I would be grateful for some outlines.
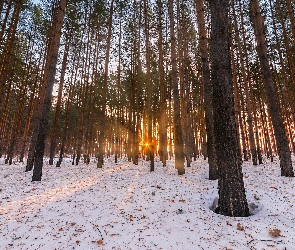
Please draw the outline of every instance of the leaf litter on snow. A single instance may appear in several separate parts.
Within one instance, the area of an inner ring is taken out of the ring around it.
[[[137,166],[122,160],[116,165],[110,157],[102,169],[97,169],[94,162],[88,165],[71,166],[71,160],[65,160],[59,170],[45,163],[42,182],[31,183],[31,173],[24,173],[24,165],[20,164],[6,166],[1,158],[0,166],[2,174],[0,178],[0,209],[1,217],[0,222],[1,246],[4,249],[140,249],[267,249],[271,247],[275,249],[292,249],[295,244],[295,211],[294,178],[281,177],[278,159],[274,163],[266,162],[258,167],[246,162],[243,166],[245,186],[249,205],[253,207],[253,215],[247,218],[229,218],[214,213],[212,207],[218,196],[218,182],[208,180],[208,163],[202,159],[193,162],[191,168],[186,168],[186,175],[178,176],[172,161],[167,161],[167,167],[163,167],[159,161],[155,161],[155,172],[149,172],[149,162],[141,161]]]

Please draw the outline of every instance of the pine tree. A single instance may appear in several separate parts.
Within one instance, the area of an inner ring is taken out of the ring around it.
[[[213,103],[214,125],[214,132],[215,136],[217,161],[219,172],[218,184],[219,188],[218,213],[228,216],[243,217],[249,216],[249,211],[245,191],[241,163],[241,158],[238,141],[237,126],[235,122],[234,107],[234,100],[232,86],[231,59],[230,56],[230,43],[229,1],[225,0],[209,0],[211,15],[211,29],[210,56],[212,67],[211,76],[213,88]]]

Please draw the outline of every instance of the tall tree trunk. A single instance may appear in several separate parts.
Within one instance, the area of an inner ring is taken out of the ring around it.
[[[4,33],[6,26],[7,21],[9,16],[12,5],[13,0],[9,0],[8,4],[7,5],[5,16],[2,23],[1,27],[0,36],[0,45],[2,45]],[[2,14],[3,3],[4,5],[4,0],[1,0],[2,7],[1,10],[0,14],[1,12]]]
[[[32,118],[33,122],[33,128],[32,135],[30,141],[28,153],[27,158],[27,162],[25,172],[30,171],[33,169],[35,156],[35,151],[37,140],[39,129],[40,122],[39,122],[41,118],[42,108],[41,107],[44,101],[45,95],[45,86],[43,83],[44,79],[45,79],[48,73],[49,63],[49,59],[47,59],[49,54],[49,47],[47,44],[46,52],[45,50],[42,65],[42,69],[38,71],[37,75],[35,79],[36,82],[41,81],[43,81],[39,84],[38,89],[39,95],[38,93],[38,98],[34,107]],[[39,78],[38,76],[40,71],[41,71],[40,76]],[[46,45],[48,42],[47,40]]]
[[[243,56],[244,54],[242,51],[242,46],[239,35],[239,32],[237,20],[234,3],[234,0],[231,0],[232,10],[233,8],[234,25],[235,35],[236,41],[238,45],[238,52],[240,63],[239,63],[241,67],[244,86],[245,91],[245,95],[247,111],[247,121],[249,128],[249,132],[250,146],[252,161],[253,165],[257,165],[257,154],[254,135],[253,121],[252,112],[252,106],[250,98],[249,87],[249,78],[246,73],[246,70]]]
[[[159,58],[159,77],[160,95],[160,99],[159,132],[159,151],[160,159],[164,165],[162,166],[166,166],[167,154],[167,128],[166,107],[166,84],[164,80],[164,74],[163,49],[163,36],[162,32],[163,27],[162,22],[162,17],[163,5],[162,0],[157,0],[158,12],[158,30],[159,36],[158,40]]]
[[[255,129],[257,148],[257,155],[259,163],[259,164],[263,164],[262,160],[261,149],[259,137],[258,126],[258,120],[256,114],[256,112],[254,112],[254,120],[255,128],[257,129]],[[255,111],[256,109],[257,111],[256,106],[253,106],[255,107]],[[255,104],[255,101],[254,102]]]
[[[237,73],[236,66],[234,58],[234,54],[232,50],[231,49],[231,54],[232,70],[234,93],[234,103],[235,117],[235,121],[240,131],[240,135],[238,132],[238,141],[239,143],[242,139],[242,149],[240,143],[239,144],[239,148],[240,152],[245,152],[246,150],[246,145],[245,141],[244,128],[241,115],[241,107],[239,90],[238,86]],[[246,156],[244,153],[244,160],[246,160]]]
[[[99,145],[97,159],[97,168],[102,168],[103,164],[104,164],[103,157],[105,149],[104,147],[105,141],[105,131],[106,111],[106,102],[107,94],[108,74],[109,70],[110,50],[111,44],[112,28],[113,14],[113,10],[114,0],[111,1],[110,10],[110,15],[108,21],[108,27],[107,42],[106,49],[105,66],[103,83],[102,96],[102,110],[100,122],[100,126]]]
[[[70,86],[67,103],[66,102],[65,120],[63,128],[63,132],[61,144],[60,150],[59,159],[56,164],[56,167],[60,167],[63,159],[63,155],[65,147],[66,140],[68,131],[69,120],[69,116],[71,107],[71,101],[70,101],[72,97],[73,89],[72,91],[73,86],[70,85]]]
[[[51,137],[50,148],[50,155],[49,164],[52,165],[53,165],[53,160],[55,152],[56,146],[57,135],[59,118],[60,117],[61,107],[62,95],[63,91],[64,81],[66,70],[67,64],[67,60],[70,42],[68,39],[66,42],[65,49],[63,57],[61,73],[59,86],[57,102],[56,106],[56,110],[54,120],[53,129]]]
[[[294,10],[292,6],[291,0],[286,0],[287,9],[289,16],[291,24],[291,27],[293,39],[293,43],[295,44],[295,23]]]
[[[171,54],[172,74],[172,78],[173,100],[173,105],[174,113],[173,117],[174,131],[174,145],[175,163],[175,167],[178,171],[178,174],[181,175],[185,174],[184,161],[184,153],[183,148],[182,131],[180,111],[180,101],[178,85],[177,72],[176,49],[176,41],[174,29],[174,23],[173,4],[173,0],[168,0],[168,6],[170,25],[171,48]]]
[[[16,0],[12,17],[12,20],[8,31],[7,38],[6,42],[3,49],[3,53],[0,56],[0,106],[1,108],[4,99],[5,87],[7,79],[11,66],[11,60],[13,49],[15,38],[18,23],[22,5],[22,0]]]
[[[76,157],[75,164],[78,165],[83,152],[82,151],[83,141],[84,143],[85,137],[85,129],[86,121],[85,123],[86,117],[85,118],[86,111],[87,101],[89,89],[89,84],[90,86],[88,71],[90,66],[89,65],[90,62],[89,57],[89,49],[90,45],[88,41],[87,43],[81,53],[82,53],[81,57],[83,58],[82,63],[81,82],[82,80],[83,84],[81,87],[81,93],[82,93],[80,97],[81,101],[81,108],[77,133],[77,144]],[[90,13],[88,13],[88,3],[84,11],[85,17],[85,21],[83,29],[83,32],[89,42],[90,36],[90,29],[87,29],[87,25],[89,25],[90,21],[89,17]],[[81,44],[83,44],[83,42],[81,39]]]
[[[49,44],[50,49],[47,50],[52,53],[46,58],[50,60],[49,65],[49,70],[43,83],[46,87],[45,96],[44,101],[42,107],[42,112],[36,146],[34,166],[33,172],[32,181],[41,181],[42,173],[44,152],[45,146],[45,142],[48,128],[49,114],[51,106],[52,92],[55,78],[56,70],[56,66],[58,58],[58,52],[60,41],[61,33],[67,0],[61,0],[56,7],[56,15],[53,19],[52,31]]]
[[[267,98],[267,102],[268,106],[274,129],[275,138],[277,143],[278,153],[280,159],[281,175],[288,177],[294,177],[293,167],[292,166],[291,155],[285,130],[279,108],[276,98],[276,94],[271,70],[267,53],[266,39],[265,39],[263,19],[262,18],[258,1],[256,0],[251,0],[252,21],[255,35],[257,43],[256,47],[260,62],[266,92]]]
[[[238,217],[244,217],[249,216],[249,211],[245,191],[241,163],[241,156],[238,143],[237,126],[235,122],[234,107],[234,99],[232,85],[231,58],[230,57],[230,23],[228,14],[229,10],[229,0],[210,0],[211,20],[211,33],[210,56],[212,63],[212,71],[213,99],[214,126],[217,160],[219,175],[218,183],[219,189],[218,212],[223,215]]]
[[[214,128],[212,96],[212,84],[210,78],[210,73],[208,55],[209,55],[208,48],[208,44],[205,25],[204,10],[204,0],[197,0],[195,1],[197,13],[197,22],[198,26],[199,42],[200,52],[202,63],[202,70],[204,90],[205,121],[207,136],[207,148],[209,168],[209,179],[214,180],[218,179],[218,168],[216,160],[216,155],[214,133]]]
[[[273,162],[273,154],[270,139],[269,129],[269,125],[267,122],[267,118],[264,105],[263,104],[261,98],[259,98],[260,115],[261,119],[261,123],[263,130],[264,137],[265,143],[265,149],[264,151],[266,152],[267,158],[271,158],[271,162]]]
[[[148,12],[148,7],[147,0],[144,0],[144,10],[145,30],[145,35],[146,55],[146,72],[147,92],[147,104],[148,128],[148,145],[149,143],[148,149],[149,159],[151,163],[150,167],[150,171],[154,171],[154,151],[152,127],[152,85],[151,76],[150,53],[151,55],[150,48],[149,25]]]
[[[121,104],[121,50],[122,44],[121,46],[122,40],[122,9],[120,9],[120,13],[119,16],[120,20],[119,27],[119,35],[118,54],[118,62],[117,81],[117,102],[116,109],[117,109],[116,113],[116,117],[115,126],[116,126],[115,131],[115,163],[119,162],[118,161],[118,157],[120,153],[119,142],[119,136],[120,128],[119,130],[120,125],[119,121],[120,117],[120,109],[119,105]]]
[[[281,25],[282,33],[284,40],[285,46],[285,50],[288,68],[289,68],[289,72],[292,83],[291,85],[293,88],[293,92],[294,94],[295,86],[295,72],[294,61],[293,56],[294,58],[293,50],[290,46],[289,36],[288,35],[285,25],[284,17],[283,16],[282,9],[278,0],[276,0],[275,3],[278,14],[279,20]],[[270,0],[270,7],[272,10],[273,13],[272,1]]]
[[[6,159],[9,163],[10,166],[12,164],[12,160],[14,153],[14,149],[16,145],[17,141],[17,137],[20,132],[20,127],[21,129],[23,115],[25,106],[27,89],[29,82],[29,78],[32,72],[32,64],[28,63],[28,65],[26,69],[26,73],[23,76],[22,82],[23,82],[20,88],[21,92],[18,98],[17,97],[18,101],[17,108],[18,110],[14,116],[14,120],[10,143],[8,148],[7,155],[7,159]],[[26,61],[28,61],[28,53],[27,56]],[[30,40],[29,43],[30,45]]]

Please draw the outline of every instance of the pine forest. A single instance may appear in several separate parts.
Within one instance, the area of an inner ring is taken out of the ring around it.
[[[216,223],[232,223],[234,218],[245,218],[234,229],[246,235],[245,219],[263,214],[264,208],[259,203],[258,191],[252,186],[269,179],[268,189],[274,190],[283,189],[273,197],[289,197],[284,212],[290,220],[289,230],[294,232],[295,224],[294,211],[295,119],[295,0],[65,0],[64,0],[0,0],[0,167],[4,175],[0,182],[1,208],[1,216],[12,212],[5,186],[8,178],[11,191],[25,181],[38,197],[42,188],[55,183],[54,177],[80,182],[86,175],[110,186],[112,191],[115,187],[107,171],[122,177],[127,169],[136,171],[124,178],[136,178],[137,185],[152,187],[150,199],[154,199],[172,177],[170,191],[173,192],[172,181],[182,181],[174,187],[180,193],[190,190],[184,183],[201,187],[204,177],[208,184],[204,192],[211,192],[206,201],[207,213],[219,219]],[[158,242],[136,245],[130,237],[130,242],[114,240],[109,246],[97,221],[98,238],[87,245],[80,239],[69,245],[34,245],[9,243],[9,228],[1,229],[0,233],[7,230],[5,249],[242,249],[295,249],[295,238],[287,235],[282,239],[280,224],[268,225],[265,237],[258,240],[253,237],[230,246],[230,241],[213,245],[213,238],[201,246],[196,243]],[[171,202],[188,203],[189,198],[184,198],[180,195]],[[278,175],[264,177],[271,166]],[[184,207],[176,209],[176,216],[186,215]],[[128,224],[135,221],[135,215],[126,215]],[[104,203],[108,203],[107,198],[99,195],[102,187],[98,188],[97,193]],[[77,192],[77,187],[72,185],[68,192]],[[8,222],[1,218],[0,228]],[[26,200],[21,201],[29,205],[35,200]],[[189,179],[202,173],[198,180]],[[139,206],[143,201],[137,200],[134,205]],[[253,184],[249,184],[249,178],[253,178]],[[98,198],[88,198],[91,202]],[[250,186],[254,193],[249,194]],[[61,179],[59,185],[65,185]],[[187,217],[187,223],[193,219]],[[19,190],[26,188],[20,185]]]

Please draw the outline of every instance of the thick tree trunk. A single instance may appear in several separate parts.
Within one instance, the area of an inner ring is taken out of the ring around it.
[[[219,172],[219,177],[218,184],[219,188],[218,213],[228,216],[241,217],[249,216],[249,211],[245,193],[241,163],[241,156],[238,143],[237,127],[235,122],[234,109],[234,99],[232,85],[231,60],[230,57],[230,25],[228,13],[229,11],[229,0],[210,0],[211,19],[211,36],[210,53],[212,64],[213,103],[214,125],[217,161]]]
[[[293,167],[292,166],[291,155],[285,130],[279,108],[276,98],[276,94],[271,70],[267,53],[266,39],[265,39],[263,19],[262,18],[258,1],[256,0],[251,0],[252,21],[255,35],[257,43],[257,47],[256,47],[260,62],[267,98],[267,102],[271,118],[273,124],[274,132],[277,144],[279,159],[280,157],[281,176],[294,177]]]
[[[36,145],[35,157],[32,181],[41,181],[42,173],[44,152],[45,146],[45,140],[47,135],[49,116],[51,106],[52,92],[55,78],[56,70],[56,66],[58,58],[58,50],[60,42],[61,30],[65,13],[66,4],[67,0],[60,0],[56,10],[56,15],[54,18],[52,29],[51,38],[49,44],[50,49],[48,50],[51,54],[46,58],[50,60],[49,66],[49,70],[43,83],[46,87],[44,102],[42,106],[42,112],[41,119],[39,123],[39,130]]]
[[[171,53],[172,75],[173,100],[174,116],[173,115],[174,132],[174,145],[175,163],[175,167],[178,171],[178,174],[181,175],[185,174],[184,161],[183,143],[182,136],[182,131],[180,111],[180,102],[178,85],[177,72],[176,49],[176,41],[174,29],[174,23],[173,4],[173,0],[168,0],[168,5],[170,25],[171,48]]]
[[[40,123],[39,122],[41,118],[41,114],[42,110],[41,107],[45,97],[45,85],[41,83],[40,83],[37,91],[39,92],[37,102],[35,103],[34,99],[32,105],[33,105],[32,110],[33,116],[32,114],[33,126],[33,130],[30,142],[29,147],[27,158],[27,163],[25,171],[31,171],[33,168],[35,156],[35,151],[37,139],[39,128]],[[47,60],[49,52],[48,49],[48,45],[44,54],[42,65],[42,69],[38,71],[36,78],[35,77],[36,84],[47,76],[48,72],[48,68],[49,60]],[[39,63],[38,68],[38,70],[40,65]]]

